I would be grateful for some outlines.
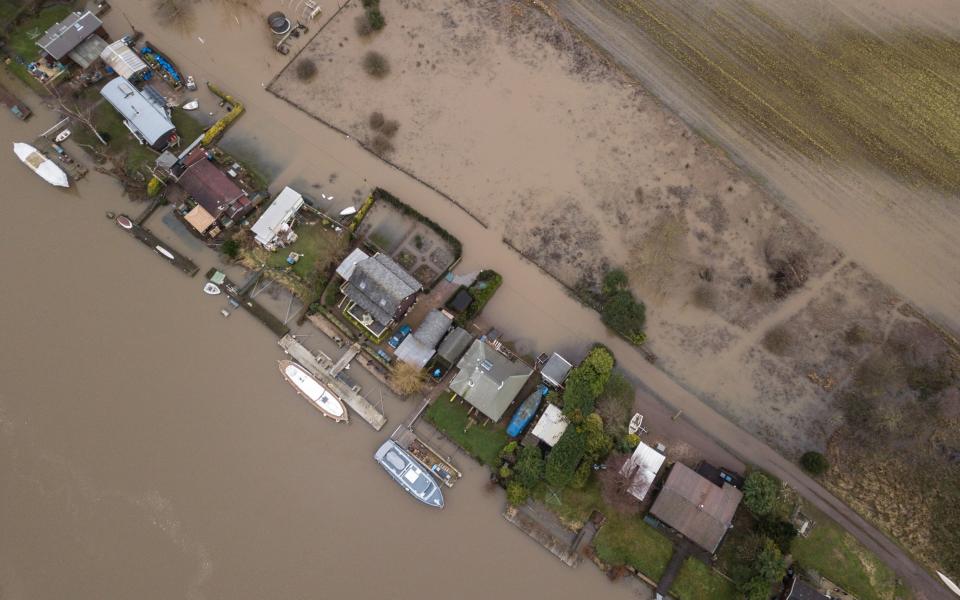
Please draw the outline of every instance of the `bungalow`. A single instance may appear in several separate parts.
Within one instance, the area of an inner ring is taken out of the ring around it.
[[[139,141],[157,150],[162,150],[168,146],[175,137],[176,129],[166,110],[162,98],[156,98],[139,90],[131,83],[121,78],[115,78],[101,88],[100,93],[114,109],[120,113],[124,120],[124,124]]]
[[[732,523],[733,517],[742,498],[742,492],[728,483],[718,486],[678,461],[672,468],[649,513],[671,527],[710,553],[715,553],[719,545]]]
[[[449,389],[469,403],[494,422],[499,421],[531,375],[533,369],[519,361],[512,361],[482,340],[475,340],[458,363],[459,371],[449,385]]]
[[[303,196],[289,187],[285,187],[251,228],[257,243],[272,251],[277,248],[296,241],[297,237],[291,226],[293,219],[304,204]]]
[[[56,61],[63,62],[73,61],[85,68],[98,58],[100,53],[107,45],[104,39],[106,35],[102,28],[102,21],[90,11],[80,12],[72,12],[62,21],[50,27],[36,42],[45,55]],[[99,31],[100,36],[96,35]]]
[[[253,209],[253,205],[246,192],[242,189],[212,162],[205,149],[198,146],[183,158],[174,170],[175,180],[197,204],[184,218],[201,233],[205,233],[214,223],[218,222],[225,227],[242,218]]]
[[[394,322],[402,318],[413,305],[421,288],[420,283],[389,256],[377,252],[373,257],[362,258],[354,263],[347,279],[341,288],[348,301],[346,312],[378,339]]]
[[[447,333],[453,321],[453,317],[447,312],[434,309],[429,312],[419,327],[409,335],[405,337],[394,353],[397,358],[420,369],[424,368],[429,360],[435,355],[437,346]]]

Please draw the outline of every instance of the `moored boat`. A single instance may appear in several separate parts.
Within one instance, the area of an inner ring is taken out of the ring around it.
[[[203,290],[206,294],[213,295],[218,295],[222,292],[218,285],[208,282],[204,284]]]
[[[15,142],[13,146],[14,151],[18,158],[39,176],[52,185],[60,187],[69,187],[69,180],[65,172],[51,160],[42,154],[34,147],[25,143]]]
[[[431,475],[405,450],[392,440],[387,440],[377,451],[374,456],[375,460],[387,471],[396,482],[415,498],[429,506],[443,509],[444,501],[440,487]]]
[[[165,248],[159,245],[154,247],[158,253],[170,260],[175,260],[175,256],[171,252]]]
[[[284,379],[296,390],[299,395],[303,396],[316,408],[327,417],[337,422],[348,422],[349,418],[346,407],[341,399],[324,386],[300,365],[292,361],[284,360],[279,362],[279,367]]]
[[[539,407],[543,397],[548,393],[547,387],[541,384],[520,405],[512,417],[509,423],[506,431],[509,436],[516,437],[520,435],[524,429],[529,423]]]
[[[183,104],[181,108],[185,110],[190,111],[198,109],[199,105],[199,101],[195,99],[187,102]]]

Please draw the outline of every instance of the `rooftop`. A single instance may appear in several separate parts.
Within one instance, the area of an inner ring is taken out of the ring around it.
[[[555,445],[565,431],[569,423],[567,419],[563,414],[561,409],[553,404],[547,404],[546,408],[534,427],[531,433],[551,447]]]
[[[457,327],[446,335],[439,347],[436,354],[450,365],[454,365],[463,355],[472,342],[474,338],[469,332],[462,328]]]
[[[650,511],[652,515],[669,525],[700,546],[711,553],[715,552],[731,523],[742,496],[740,490],[728,484],[718,487],[682,463],[676,462],[672,468]]]
[[[107,46],[107,42],[97,35],[92,35],[80,43],[67,54],[77,65],[83,68],[87,67],[99,58],[101,53]]]
[[[620,473],[632,480],[626,491],[639,500],[643,500],[649,492],[666,458],[665,456],[651,447],[641,442],[621,468]]]
[[[561,386],[572,368],[572,364],[560,355],[554,352],[545,364],[541,372],[544,379],[550,384],[556,387]]]
[[[37,40],[36,44],[55,60],[61,59],[102,26],[101,20],[90,11],[82,12],[78,11],[70,14],[63,20],[49,28],[42,37]]]
[[[339,265],[336,270],[337,275],[338,275],[345,280],[349,280],[357,263],[370,257],[368,254],[359,248],[355,248]]]
[[[397,312],[403,300],[419,291],[421,287],[419,282],[410,275],[390,257],[378,252],[375,256],[356,262],[347,283],[343,289],[346,296],[368,313],[377,323],[388,324],[396,318]]]
[[[398,359],[422,369],[435,353],[435,348],[449,328],[453,319],[447,314],[435,309],[428,313],[421,325],[412,333],[405,337],[395,352]]]
[[[305,200],[301,194],[289,187],[285,187],[251,228],[257,242],[264,246],[273,242],[289,224],[303,205]]]
[[[143,60],[121,39],[108,45],[100,54],[100,58],[109,66],[121,77],[125,79],[129,79],[149,68]]]
[[[216,219],[224,215],[234,219],[240,213],[238,205],[246,198],[246,193],[209,159],[204,148],[198,146],[186,156],[183,162],[185,167],[178,177],[178,182],[197,203]],[[248,199],[246,204],[243,208],[250,205]]]
[[[784,600],[829,600],[829,597],[821,593],[814,587],[796,577],[794,577],[791,583],[790,591]]]
[[[108,82],[101,88],[100,93],[121,115],[131,128],[137,131],[150,146],[156,146],[164,142],[175,130],[175,126],[163,108],[159,106],[131,83],[119,77]]]
[[[475,340],[457,365],[460,370],[450,384],[449,388],[493,421],[499,421],[503,414],[520,391],[532,372],[531,368],[520,362],[513,362],[481,340]]]

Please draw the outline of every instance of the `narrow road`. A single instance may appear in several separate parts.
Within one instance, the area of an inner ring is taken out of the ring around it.
[[[956,599],[932,576],[895,543],[794,465],[771,448],[729,421],[659,370],[642,360],[636,352],[630,352],[625,344],[615,348],[620,364],[634,373],[653,394],[671,406],[684,411],[684,416],[741,458],[769,472],[789,484],[808,501],[836,521],[895,571],[915,593],[918,599]],[[584,36],[598,44],[628,73],[633,72],[631,67],[638,65],[637,54],[650,50],[636,40],[635,31],[593,0],[551,0],[550,5],[557,13]]]

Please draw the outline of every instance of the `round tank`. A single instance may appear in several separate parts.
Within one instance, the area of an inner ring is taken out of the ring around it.
[[[267,18],[267,22],[273,34],[278,35],[283,35],[289,32],[292,26],[290,21],[285,16],[282,12],[277,11],[270,14]]]

